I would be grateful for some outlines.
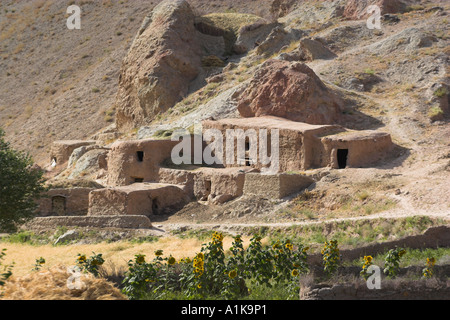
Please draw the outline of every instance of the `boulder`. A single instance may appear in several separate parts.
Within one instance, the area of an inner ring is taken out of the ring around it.
[[[280,51],[281,48],[289,44],[292,40],[291,36],[287,30],[280,26],[276,26],[270,33],[264,41],[258,45],[255,52],[259,55],[263,55],[263,54],[268,56],[276,52]]]
[[[369,46],[368,49],[370,53],[375,54],[385,55],[390,54],[396,52],[403,53],[414,53],[417,49],[426,47],[430,47],[439,40],[432,35],[428,34],[422,30],[418,28],[413,27],[405,29],[400,32],[386,38]]]
[[[380,7],[382,14],[389,14],[400,13],[405,11],[406,7],[405,1],[395,0],[348,0],[345,5],[343,16],[348,19],[357,20],[366,18],[372,14],[367,13],[367,8],[372,5],[376,5]]]
[[[107,166],[107,160],[106,160],[109,150],[105,149],[93,149],[88,151],[87,151],[77,160],[72,172],[69,177],[69,179],[75,179],[89,174],[93,174],[97,172],[102,169],[106,170]]]
[[[194,14],[188,2],[183,0],[164,1],[157,5],[149,16],[144,21],[123,63],[119,79],[119,87],[116,99],[117,112],[116,123],[119,130],[135,127],[153,119],[157,114],[165,111],[172,107],[187,94],[190,82],[196,78],[200,71],[202,50],[201,45],[194,26]]]
[[[56,245],[64,243],[68,241],[70,241],[78,239],[80,236],[79,232],[75,230],[71,230],[58,237],[58,238],[54,243],[54,245]]]
[[[234,45],[233,50],[236,54],[243,54],[255,48],[258,44],[263,42],[268,36],[271,32],[274,27],[274,24],[270,24],[263,20],[254,23],[240,28],[236,41]]]
[[[335,53],[334,53],[327,47],[319,41],[312,39],[305,38],[300,41],[300,49],[304,54],[307,58],[309,60],[319,60],[317,59],[329,60],[333,59],[337,57]]]
[[[271,5],[270,12],[273,18],[275,19],[286,16],[290,11],[296,2],[295,0],[274,0]]]
[[[321,81],[311,68],[300,62],[292,62],[272,59],[267,61],[258,69],[246,88],[242,92],[237,99],[237,107],[241,116],[246,117],[275,116],[311,124],[333,124],[337,122],[342,106],[342,100]]]

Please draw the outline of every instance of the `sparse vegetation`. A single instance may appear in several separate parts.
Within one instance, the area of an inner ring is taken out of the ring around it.
[[[432,94],[436,97],[440,98],[444,97],[449,94],[448,93],[447,89],[444,87],[442,87],[438,89]]]
[[[12,264],[8,265],[5,265],[2,263],[6,254],[6,249],[2,249],[0,252],[0,289],[5,283],[12,275],[12,270],[13,266]],[[2,296],[2,292],[0,291],[0,297]]]
[[[434,106],[430,108],[428,112],[428,117],[431,119],[437,119],[443,116],[444,114],[444,113],[440,106]]]

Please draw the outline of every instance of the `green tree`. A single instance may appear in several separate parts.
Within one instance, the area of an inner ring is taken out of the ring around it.
[[[0,127],[0,231],[5,232],[15,232],[19,226],[35,216],[37,205],[36,201],[42,194],[45,190],[42,170],[33,168],[33,162],[30,155],[15,150],[10,147],[9,143],[4,140],[4,132]]]

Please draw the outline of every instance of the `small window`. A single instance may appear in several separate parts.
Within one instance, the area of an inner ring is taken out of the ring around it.
[[[152,199],[152,211],[153,215],[157,215],[159,213],[160,205],[159,207],[159,202],[158,198],[154,198],[156,199]]]
[[[142,178],[134,178],[134,182],[137,183],[143,183],[144,181],[144,179]]]
[[[138,150],[137,155],[138,162],[143,162],[144,160],[144,153],[143,151],[139,151]]]

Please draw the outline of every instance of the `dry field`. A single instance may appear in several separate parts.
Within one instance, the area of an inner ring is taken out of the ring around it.
[[[177,260],[186,257],[192,258],[195,254],[199,252],[204,242],[198,239],[182,239],[175,237],[165,237],[154,243],[150,243],[136,244],[128,242],[108,243],[81,245],[55,246],[50,245],[38,246],[2,243],[0,247],[7,249],[7,254],[5,260],[5,264],[14,263],[13,275],[19,277],[29,274],[33,268],[36,261],[39,257],[44,257],[46,261],[45,267],[48,268],[60,266],[74,266],[78,254],[85,254],[89,257],[93,252],[103,254],[105,261],[104,267],[109,271],[119,271],[127,268],[127,264],[129,260],[134,259],[134,255],[141,254],[146,255],[148,260],[153,259],[155,250],[163,250],[166,256],[173,255]],[[224,247],[227,248],[231,247],[232,238],[229,237],[224,239]]]

